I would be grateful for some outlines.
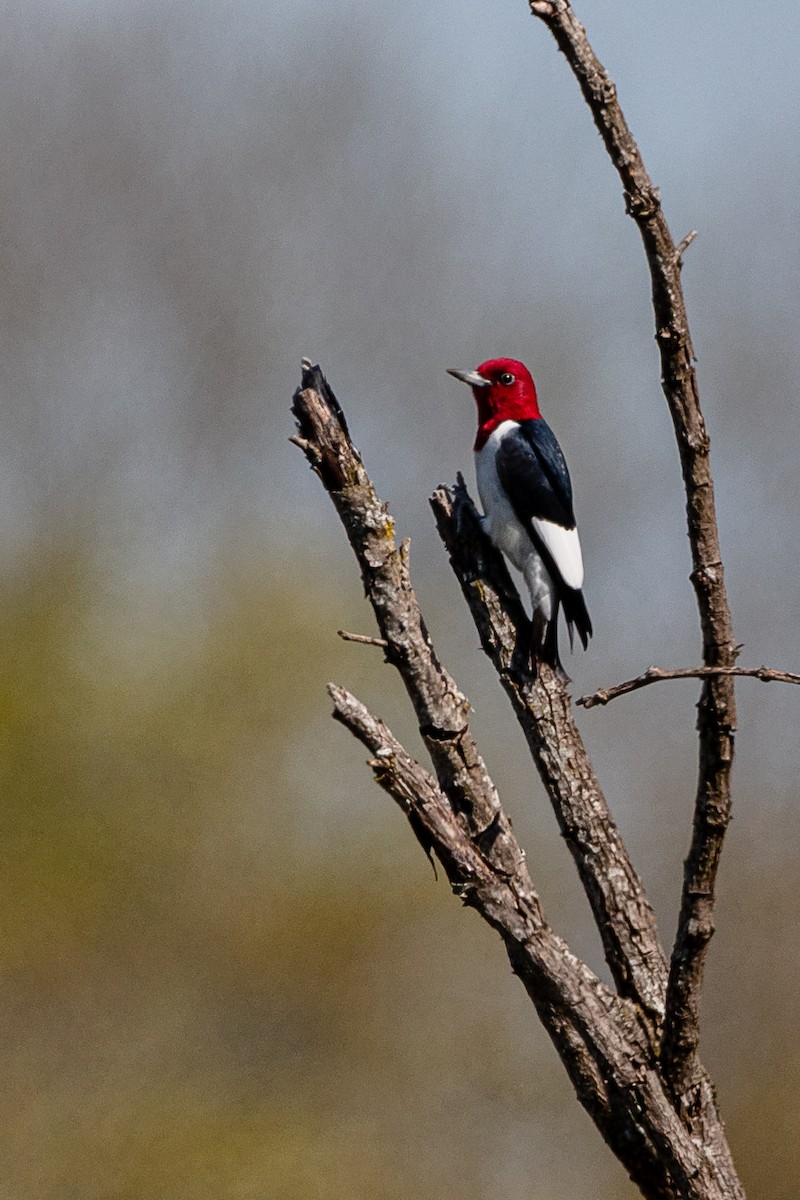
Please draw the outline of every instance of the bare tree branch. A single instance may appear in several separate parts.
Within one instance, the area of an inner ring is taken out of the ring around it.
[[[612,700],[658,681],[692,678],[707,678],[722,675],[754,678],[764,682],[777,682],[800,685],[800,675],[767,668],[763,666],[756,668],[730,667],[710,667],[663,669],[656,666],[651,666],[639,676],[609,688],[578,698],[576,704],[588,709],[593,707],[605,705]]]
[[[349,437],[342,410],[320,370],[303,361],[303,387],[295,395],[293,410],[298,422],[303,451],[333,501],[361,568],[362,579],[386,647],[386,657],[398,670],[415,709],[421,734],[433,761],[439,783],[467,831],[476,838],[492,863],[507,875],[529,878],[522,854],[469,728],[469,702],[435,655],[410,581],[407,541],[396,547],[393,521],[370,481],[360,456]]]
[[[361,565],[366,590],[386,642],[386,658],[397,667],[417,710],[420,728],[433,761],[439,785],[403,748],[386,726],[341,688],[330,686],[337,717],[370,749],[376,779],[403,808],[421,845],[441,860],[454,891],[501,934],[514,972],[520,977],[571,1078],[580,1100],[646,1197],[661,1200],[744,1200],[721,1125],[712,1111],[702,1139],[682,1122],[661,1071],[650,1011],[605,986],[546,923],[521,850],[471,738],[466,719],[468,704],[435,656],[426,633],[408,574],[407,543],[396,549],[391,519],[377,495],[349,438],[340,409],[318,368],[304,367],[302,389],[295,395],[294,410],[300,424],[302,449],[331,495]],[[560,680],[543,685],[542,703],[550,706],[550,720],[540,718],[540,737],[557,739],[563,733],[559,705],[569,703]],[[457,555],[463,537],[455,528],[452,554]],[[500,621],[494,630],[505,638],[512,626]],[[451,730],[448,723],[455,713],[463,722]],[[481,549],[472,551],[472,561],[479,562]],[[491,605],[492,589],[487,585],[485,594]],[[554,762],[560,750],[553,744]]]
[[[432,777],[410,757],[388,728],[345,689],[329,684],[335,715],[373,754],[370,764],[377,780],[415,823],[415,831],[435,852],[446,871],[454,893],[483,916],[502,935],[513,969],[525,986],[572,1077],[580,1097],[602,1129],[618,1141],[621,1130],[611,1079],[631,1089],[649,1127],[657,1113],[656,1125],[647,1132],[670,1144],[671,1170],[678,1186],[692,1191],[664,1191],[662,1181],[653,1192],[654,1147],[648,1138],[649,1160],[640,1159],[636,1170],[652,1196],[695,1195],[690,1176],[705,1171],[701,1156],[681,1129],[656,1073],[641,1069],[648,1046],[639,1028],[621,1004],[545,923],[536,892],[526,884],[520,892],[515,880],[495,871],[464,831]]]
[[[456,489],[437,488],[431,500],[438,527],[479,632],[482,647],[495,666],[519,722],[590,901],[609,966],[620,994],[630,996],[649,1017],[654,1038],[660,1037],[667,978],[667,967],[651,906],[613,820],[571,713],[570,699],[562,680],[547,664],[539,664],[536,680],[519,673],[516,645],[528,646],[529,623],[504,561],[485,535],[462,479]]]
[[[649,903],[625,852],[575,728],[563,682],[541,664],[535,681],[526,675],[516,648],[527,623],[500,560],[479,531],[468,499],[440,490],[433,499],[439,526],[488,654],[497,666],[573,853],[598,924],[619,995],[613,995],[546,924],[520,848],[470,733],[467,701],[434,654],[410,583],[407,542],[396,548],[391,518],[378,498],[349,437],[344,415],[318,368],[303,360],[303,385],[293,405],[300,426],[296,440],[334,501],[360,564],[364,586],[378,620],[380,638],[347,635],[382,647],[403,678],[436,772],[438,786],[368,711],[341,689],[332,689],[338,717],[372,750],[375,775],[405,810],[422,846],[437,853],[455,890],[497,929],[588,1111],[645,1195],[663,1200],[743,1200],[709,1080],[698,1058],[699,997],[707,946],[713,931],[714,888],[721,847],[730,816],[730,779],[735,721],[733,679],[736,655],[720,555],[707,436],[698,397],[692,350],[680,280],[681,256],[695,236],[694,231],[675,246],[654,188],[617,102],[615,87],[594,54],[567,0],[529,0],[532,12],[547,24],[574,71],[624,187],[627,210],[640,228],[650,268],[662,378],[682,461],[694,585],[703,637],[703,667],[691,672],[704,680],[699,711],[699,772],[691,850],[686,862],[680,916],[668,977],[662,1037],[665,964]]]
[[[709,440],[700,407],[693,352],[680,278],[680,259],[654,187],[618,102],[615,86],[589,44],[586,34],[567,0],[530,0],[531,11],[547,25],[576,77],[623,186],[627,210],[639,227],[650,270],[657,339],[661,357],[662,383],[675,430],[687,499],[687,524],[693,564],[692,574],[703,637],[703,663],[709,667],[733,667],[737,653],[722,567],[709,456]],[[686,863],[678,929],[670,967],[662,1057],[664,1066],[690,1123],[711,1103],[697,1058],[699,1035],[699,998],[706,952],[713,930],[714,887],[723,840],[730,818],[730,778],[736,722],[733,679],[727,675],[707,678],[699,706],[699,768],[692,843]]]
[[[694,241],[698,235],[698,231],[693,229],[679,242],[676,248],[676,259],[679,265],[685,252]]]
[[[369,763],[377,782],[387,791],[409,818],[426,851],[433,849],[444,866],[456,894],[466,903],[471,903],[477,880],[485,876],[489,866],[471,842],[437,782],[406,750],[385,724],[343,687],[330,683],[328,691],[334,703],[334,717],[365,745],[373,756]],[[538,895],[526,880],[519,892],[532,928],[542,932],[546,927]]]
[[[377,638],[373,636],[353,633],[341,629],[336,632],[342,640],[355,643],[385,648],[389,645],[385,638]]]
[[[425,848],[431,847],[443,865],[455,894],[466,904],[476,909],[502,937],[515,974],[521,979],[568,1070],[580,1098],[644,1192],[655,1200],[709,1200],[738,1196],[717,1163],[706,1158],[680,1124],[653,1064],[653,1053],[631,1013],[569,949],[544,921],[538,897],[526,882],[521,892],[515,879],[495,870],[465,832],[433,778],[410,756],[387,727],[347,691],[331,683],[328,690],[334,702],[334,714],[373,754],[370,764],[377,781],[403,809]]]

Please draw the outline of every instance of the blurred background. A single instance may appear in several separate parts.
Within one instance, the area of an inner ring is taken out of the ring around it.
[[[414,577],[437,648],[473,701],[478,739],[524,844],[550,920],[599,971],[603,967],[584,896],[436,537],[426,498],[436,484],[472,471],[473,401],[444,371],[502,353],[526,359],[573,471],[596,640],[570,661],[576,695],[626,678],[650,664],[689,665],[700,661],[677,455],[662,395],[643,252],[591,119],[555,45],[521,0],[410,0],[403,5],[147,0],[13,0],[4,7],[0,197],[2,280],[0,769],[3,773],[0,1194],[10,1200],[434,1200],[628,1200],[635,1192],[583,1113],[494,936],[437,881],[399,814],[371,781],[362,750],[329,718],[328,678],[351,687],[421,753],[403,694],[375,649],[340,642],[336,629],[374,630],[347,544],[326,496],[288,440],[301,354],[322,362],[400,534],[411,534]],[[698,227],[683,271],[712,449],[724,553],[742,663],[800,669],[797,296],[800,283],[800,9],[784,0],[755,20],[752,4],[584,0],[578,11],[614,79],[677,238]],[[794,1199],[800,1182],[798,717],[800,690],[742,681],[735,798],[704,1000],[703,1054],[715,1076],[736,1159],[752,1198]],[[671,941],[693,805],[695,683],[669,683],[579,717],[608,796]]]

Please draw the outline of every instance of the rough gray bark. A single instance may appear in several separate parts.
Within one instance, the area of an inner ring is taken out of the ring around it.
[[[721,1123],[711,1119],[701,1140],[682,1118],[659,1059],[659,989],[664,987],[664,963],[650,907],[609,815],[571,716],[564,684],[551,671],[534,680],[513,677],[513,649],[525,619],[500,557],[478,531],[468,496],[439,491],[433,499],[439,524],[489,654],[495,658],[569,841],[595,912],[619,993],[611,991],[547,924],[521,849],[473,741],[468,722],[468,703],[435,655],[411,585],[406,544],[395,545],[392,519],[377,494],[349,437],[342,411],[318,368],[304,362],[303,383],[294,400],[299,445],[331,496],[360,565],[365,591],[375,612],[388,661],[398,669],[413,703],[435,769],[435,779],[408,754],[384,725],[343,689],[330,685],[336,716],[368,747],[377,781],[399,802],[423,848],[439,857],[455,893],[495,928],[570,1076],[580,1100],[645,1196],[658,1200],[742,1200]],[[657,998],[643,1005],[642,991]]]
[[[296,439],[333,500],[360,565],[365,592],[372,605],[386,649],[387,659],[398,669],[418,719],[420,731],[451,806],[497,868],[507,874],[527,875],[523,857],[470,731],[468,701],[434,653],[410,580],[407,542],[395,545],[393,520],[378,495],[349,436],[343,415],[319,368],[307,364],[303,372],[304,390],[295,396],[294,412],[298,419],[299,435]],[[530,879],[522,886],[530,890]]]
[[[434,767],[435,779],[408,755],[389,730],[348,693],[331,685],[336,715],[370,751],[376,779],[402,807],[422,845],[441,860],[454,891],[502,935],[510,959],[567,1069],[582,1103],[645,1196],[660,1200],[743,1200],[710,1081],[698,1057],[700,992],[707,946],[713,933],[714,886],[723,840],[730,816],[730,781],[735,723],[733,675],[747,673],[770,680],[780,673],[735,669],[736,653],[719,546],[707,433],[702,415],[681,282],[681,257],[695,233],[676,246],[607,72],[596,57],[567,0],[529,0],[531,10],[552,32],[581,87],[624,189],[626,208],[640,229],[649,265],[663,388],[672,418],[682,467],[694,587],[702,631],[703,667],[688,672],[704,679],[698,717],[699,771],[691,848],[686,862],[680,915],[669,971],[647,897],[614,824],[580,738],[563,682],[541,664],[535,681],[521,673],[515,647],[528,624],[501,558],[484,538],[464,489],[438,489],[432,500],[440,530],[485,648],[497,668],[571,850],[600,931],[617,994],[604,985],[548,925],[515,836],[471,736],[468,703],[434,653],[411,586],[406,545],[395,546],[392,519],[376,494],[349,436],[344,415],[318,368],[304,361],[302,386],[294,398],[301,447],[331,496],[356,554],[381,635],[376,641],[402,676]],[[653,672],[588,699],[596,704],[670,674]]]
[[[686,495],[687,526],[693,564],[692,575],[702,632],[703,662],[706,667],[732,667],[737,656],[721,558],[709,455],[710,444],[701,409],[681,279],[681,254],[689,239],[676,246],[662,210],[658,190],[653,185],[617,100],[616,87],[590,46],[584,30],[567,0],[529,0],[531,11],[547,25],[577,79],[624,190],[627,211],[639,227],[650,271],[657,340],[661,356],[662,384],[676,435]],[[686,863],[678,930],[671,959],[662,1054],[664,1068],[686,1113],[701,1129],[716,1103],[696,1057],[699,1037],[699,1000],[707,948],[714,931],[713,914],[716,875],[731,808],[730,779],[736,722],[733,677],[715,674],[705,680],[698,709],[699,765],[692,843]]]
[[[661,1035],[668,968],[651,906],[616,827],[573,718],[569,696],[559,675],[542,663],[534,681],[514,668],[517,643],[528,645],[530,626],[503,559],[485,536],[462,481],[456,489],[438,488],[430,498],[437,525],[481,638],[481,644],[499,674],[554,809],[562,833],[574,859],[593,912],[616,988],[639,1005],[655,1038]]]

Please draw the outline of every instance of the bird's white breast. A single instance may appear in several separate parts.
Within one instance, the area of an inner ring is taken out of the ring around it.
[[[518,519],[499,478],[496,466],[496,456],[503,439],[517,428],[517,423],[509,420],[503,422],[492,432],[484,445],[476,454],[476,476],[479,494],[488,522],[488,532],[493,542],[506,554],[517,568],[525,572],[529,568],[531,556],[538,556],[529,533]],[[551,556],[565,584],[571,588],[579,589],[583,586],[584,573],[581,549],[577,528],[569,529],[541,518],[533,518],[532,525]]]
[[[483,447],[475,453],[477,486],[484,512],[488,522],[488,533],[495,545],[505,553],[519,570],[524,570],[528,560],[535,551],[529,535],[517,517],[505,491],[500,482],[496,466],[496,455],[504,436],[516,428],[516,423],[509,420],[501,423],[490,435]]]

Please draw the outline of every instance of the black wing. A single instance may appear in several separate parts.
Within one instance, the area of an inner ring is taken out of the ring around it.
[[[531,419],[520,422],[516,429],[508,432],[502,440],[496,455],[496,467],[500,481],[519,520],[529,530],[533,518],[549,521],[568,529],[575,527],[571,482],[564,457],[555,435],[543,419]]]
[[[557,565],[534,525],[534,520],[549,522],[574,531],[576,524],[573,506],[571,482],[564,457],[555,435],[543,419],[530,419],[521,422],[503,438],[497,451],[495,462],[499,479],[519,520],[528,531],[535,546],[558,589],[557,603],[563,604],[572,643],[573,628],[577,628],[584,650],[593,631],[582,591],[565,584]],[[557,607],[538,653],[556,666],[560,666],[557,643]]]

